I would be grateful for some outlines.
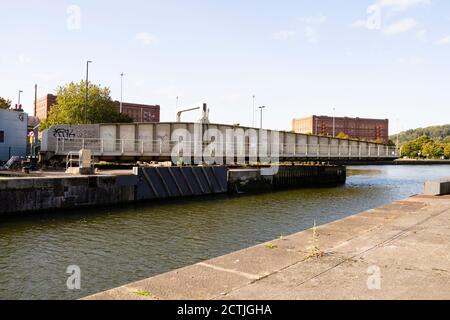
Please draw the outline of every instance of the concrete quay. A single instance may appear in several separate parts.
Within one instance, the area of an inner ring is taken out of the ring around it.
[[[213,259],[104,292],[85,298],[89,300],[213,300],[234,299],[238,300],[257,299],[265,300],[338,299],[450,299],[450,196],[435,197],[422,195],[413,197],[315,228]]]
[[[278,189],[311,186],[336,185],[346,183],[346,167],[327,165],[281,165],[266,169],[258,168],[248,169],[236,168],[231,170],[226,166],[163,166],[135,167],[133,171],[127,170],[122,171],[118,170],[100,172],[92,175],[73,175],[61,173],[35,173],[31,176],[10,173],[0,174],[0,203],[5,204],[0,207],[0,216],[43,211],[98,206],[105,206],[125,203],[196,197],[230,193],[269,192]]]
[[[27,213],[84,207],[113,205],[134,201],[135,187],[137,177],[121,175],[104,175],[74,176],[58,173],[39,176],[0,178],[0,218],[7,216],[14,216]]]

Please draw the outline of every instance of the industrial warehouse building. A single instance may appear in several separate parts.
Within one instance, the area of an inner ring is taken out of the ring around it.
[[[160,122],[160,105],[153,105],[137,104],[133,103],[123,102],[122,105],[122,113],[127,115],[134,120],[133,122],[147,123]],[[47,95],[38,99],[36,103],[36,114],[37,118],[42,121],[46,119],[50,113],[51,107],[57,103],[57,96],[51,94],[47,94]],[[120,111],[120,101],[114,101],[114,106],[119,113]]]
[[[134,120],[132,122],[147,123],[151,123],[160,122],[160,105],[148,105],[131,103],[123,102],[122,105],[122,113],[127,115]],[[114,105],[117,111],[120,112],[120,101],[114,101]]]
[[[385,119],[372,119],[358,118],[340,117],[318,116],[313,115],[309,117],[293,120],[293,131],[297,133],[308,134],[332,136],[333,134],[337,135],[342,132],[352,138],[371,141],[379,141],[387,144],[389,140],[389,120]]]
[[[56,96],[51,94],[47,94],[47,95],[38,99],[37,98],[36,105],[35,116],[40,120],[42,121],[46,119],[50,113],[51,107],[57,103],[57,98]]]
[[[28,116],[26,113],[10,110],[0,110],[0,162],[6,162],[13,156],[26,156],[27,150],[27,138]]]

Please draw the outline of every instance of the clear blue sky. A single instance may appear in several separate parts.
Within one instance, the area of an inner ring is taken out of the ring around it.
[[[211,120],[215,122],[252,124],[252,94],[256,95],[256,105],[266,105],[265,126],[274,129],[291,129],[291,118],[317,114],[332,114],[334,106],[338,116],[390,118],[392,132],[407,128],[450,123],[450,2],[446,0],[378,0],[266,1],[262,0],[122,1],[76,1],[28,0],[0,2],[0,37],[2,45],[0,52],[0,94],[16,103],[18,90],[22,88],[24,108],[31,113],[35,83],[39,84],[39,95],[53,93],[58,85],[85,78],[85,60],[92,59],[91,80],[111,88],[113,99],[120,98],[120,73],[125,72],[124,101],[162,105],[162,121],[174,121],[176,97],[180,96],[180,105],[190,106],[206,101],[211,109]],[[185,120],[196,120],[200,115],[193,113]],[[366,10],[373,4],[378,11]]]

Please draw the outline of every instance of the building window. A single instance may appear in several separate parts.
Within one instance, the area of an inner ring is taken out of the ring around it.
[[[4,131],[0,130],[0,143],[4,143]]]

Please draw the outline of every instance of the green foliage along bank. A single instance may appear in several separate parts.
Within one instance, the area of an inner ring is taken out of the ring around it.
[[[421,158],[436,159],[443,158],[450,159],[450,141],[446,142],[443,140],[432,139],[431,137],[426,136],[422,136],[412,141],[405,143],[401,148],[402,156],[413,158]]]
[[[390,139],[393,141],[397,141],[397,137],[400,145],[403,145],[424,136],[429,137],[436,141],[446,142],[450,142],[450,124],[439,126],[432,126],[428,127],[409,130],[399,133],[398,136],[396,135],[391,136]]]
[[[390,137],[391,141],[399,141],[399,143],[403,157],[414,158],[441,159],[443,158],[450,159],[450,124],[446,125],[438,126],[431,126],[431,127],[409,130]]]

